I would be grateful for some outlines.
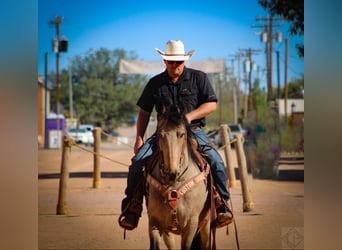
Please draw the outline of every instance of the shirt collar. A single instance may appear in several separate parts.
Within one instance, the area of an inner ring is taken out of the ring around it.
[[[179,80],[180,81],[189,80],[190,78],[190,72],[186,66],[184,66],[184,69],[182,74]],[[166,68],[164,72],[163,71],[164,75],[164,79],[167,81],[171,81],[170,77],[169,77]]]

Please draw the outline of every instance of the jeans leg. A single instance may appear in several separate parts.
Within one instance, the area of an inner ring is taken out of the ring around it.
[[[142,166],[146,163],[149,158],[153,153],[156,147],[156,136],[152,135],[145,143],[140,149],[138,153],[131,159],[131,165],[130,165],[128,174],[127,179],[127,186],[125,190],[125,194],[126,196],[122,201],[121,209],[123,212],[123,210],[131,200],[136,187],[140,179],[143,178]]]
[[[210,146],[209,144],[210,140],[209,139],[206,135],[203,130],[194,130],[194,138],[198,140],[199,145],[204,151],[208,156],[207,156],[209,163],[211,167],[211,171],[214,181],[215,186],[218,192],[220,193],[221,197],[227,201],[229,200],[230,196],[229,192],[228,192],[226,184],[227,184],[227,179],[226,170],[222,159],[220,155],[217,151],[217,150]]]

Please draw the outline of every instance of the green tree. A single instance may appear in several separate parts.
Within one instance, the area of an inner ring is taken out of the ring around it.
[[[302,78],[292,78],[290,82],[288,84],[288,96],[290,96],[300,92],[303,90],[304,90],[304,77],[300,77]],[[283,93],[283,98],[285,94],[286,93]]]
[[[259,0],[258,3],[263,7],[269,11],[271,15],[279,15],[283,17],[283,18],[291,23],[289,30],[291,35],[295,35],[304,36],[304,0]],[[299,57],[304,57],[304,44],[298,44],[296,45]]]
[[[74,116],[78,118],[81,123],[89,123],[101,126],[106,129],[114,129],[126,122],[132,120],[132,118],[137,112],[136,102],[147,80],[146,76],[136,75],[124,75],[119,73],[119,62],[121,58],[126,59],[135,59],[138,57],[133,52],[129,53],[121,49],[117,49],[113,51],[102,48],[97,51],[90,50],[84,57],[79,55],[72,59],[72,77],[73,103],[75,114]],[[69,111],[69,71],[66,69],[61,71],[60,78],[61,87],[60,94],[60,102],[64,107],[64,111]],[[55,90],[52,90],[52,102],[56,103]],[[68,112],[63,113],[68,114]]]

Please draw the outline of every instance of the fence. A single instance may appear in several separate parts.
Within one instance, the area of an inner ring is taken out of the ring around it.
[[[101,154],[100,150],[101,146],[101,134],[113,138],[112,136],[101,131],[101,128],[94,128],[93,132],[94,140],[93,151],[76,144],[71,138],[65,137],[63,142],[61,166],[61,171],[59,184],[59,188],[57,210],[57,215],[63,215],[68,214],[67,197],[67,186],[69,174],[71,147],[75,146],[95,155],[94,156],[93,188],[101,188],[101,174],[100,157],[104,158],[126,166],[128,165],[109,158]],[[226,124],[220,126],[223,146],[217,150],[224,150],[227,168],[226,169],[230,187],[234,188],[236,185],[236,180],[234,168],[232,161],[233,154],[232,156],[231,144],[235,144],[238,163],[238,168],[240,179],[243,198],[243,211],[246,212],[251,211],[254,207],[248,184],[248,176],[246,159],[243,147],[244,139],[242,135],[237,134],[231,142],[229,138],[230,129]],[[120,143],[130,147],[132,146],[120,141]]]

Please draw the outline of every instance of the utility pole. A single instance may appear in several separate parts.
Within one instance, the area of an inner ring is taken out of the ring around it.
[[[280,99],[280,52],[278,51],[276,51],[277,57],[277,98]]]
[[[237,121],[238,113],[237,115],[238,107],[237,93],[236,78],[234,76],[234,61],[236,60],[232,59],[231,58],[232,66],[232,71],[231,71],[233,86],[233,106],[234,122],[236,125]]]
[[[63,17],[56,16],[54,19],[49,22],[50,26],[55,26],[56,30],[56,36],[53,40],[53,50],[56,54],[56,111],[57,115],[56,120],[56,127],[58,135],[58,140],[60,140],[59,136],[60,128],[60,121],[59,117],[60,113],[60,81],[59,77],[60,73],[59,65],[60,57],[59,53],[62,52],[67,52],[68,42],[66,39],[61,39],[60,30],[60,26],[63,21]]]
[[[266,52],[267,72],[267,99],[269,102],[272,98],[272,66],[273,44],[274,34],[273,29],[274,27],[278,27],[281,25],[273,23],[276,21],[282,21],[282,19],[280,18],[268,17],[264,18],[256,17],[257,22],[258,21],[263,21],[266,23],[265,24],[261,26],[255,25],[250,26],[253,28],[263,28],[263,33],[262,31],[261,36],[262,42],[266,42]],[[281,42],[282,37],[282,33],[277,31],[276,36],[277,42]]]
[[[221,73],[219,73],[218,82],[219,80],[219,101],[220,99],[219,106],[219,123],[221,126],[222,122],[222,88],[223,74]]]
[[[232,59],[232,67],[233,71],[232,72],[234,76],[234,60],[235,58],[237,61],[238,70],[237,75],[238,73],[237,80],[237,86],[235,86],[236,93],[235,94],[236,96],[234,97],[238,100],[235,100],[236,104],[235,111],[234,109],[235,116],[234,120],[236,124],[237,122],[237,111],[241,109],[243,106],[243,99],[241,96],[241,56],[244,55],[240,52],[239,52],[234,55],[231,55],[234,59]]]
[[[254,49],[248,48],[250,49],[239,49],[240,52],[244,52],[247,59],[245,62],[245,69],[248,85],[248,93],[249,91],[248,98],[248,110],[253,110],[255,109],[253,101],[252,88],[252,71],[256,69],[256,65],[254,61],[252,59],[252,54],[257,54],[262,51],[259,49]]]
[[[59,51],[60,31],[60,25],[63,21],[63,18],[57,16],[52,20],[50,22],[50,26],[55,25],[56,29],[56,37],[54,41],[54,46],[54,50],[56,53],[56,100],[57,124],[57,131],[61,130],[60,129],[60,123],[59,119],[60,109],[60,102],[59,104],[60,96],[60,86],[59,81],[60,83],[59,76]],[[57,42],[55,42],[56,41],[57,39]]]
[[[73,124],[73,97],[72,80],[72,70],[73,62],[71,58],[69,60],[69,104],[70,118],[71,122],[69,123],[70,127],[74,127]]]
[[[47,88],[48,80],[48,54],[49,53],[45,52],[45,81],[44,88],[45,86],[44,95],[44,148],[47,149],[48,147],[48,137],[47,120],[47,94],[48,86]]]
[[[288,38],[286,38],[285,41],[285,61],[284,84],[284,97],[285,115],[285,119],[287,125],[288,119],[287,109],[288,91],[287,75],[288,71]]]

